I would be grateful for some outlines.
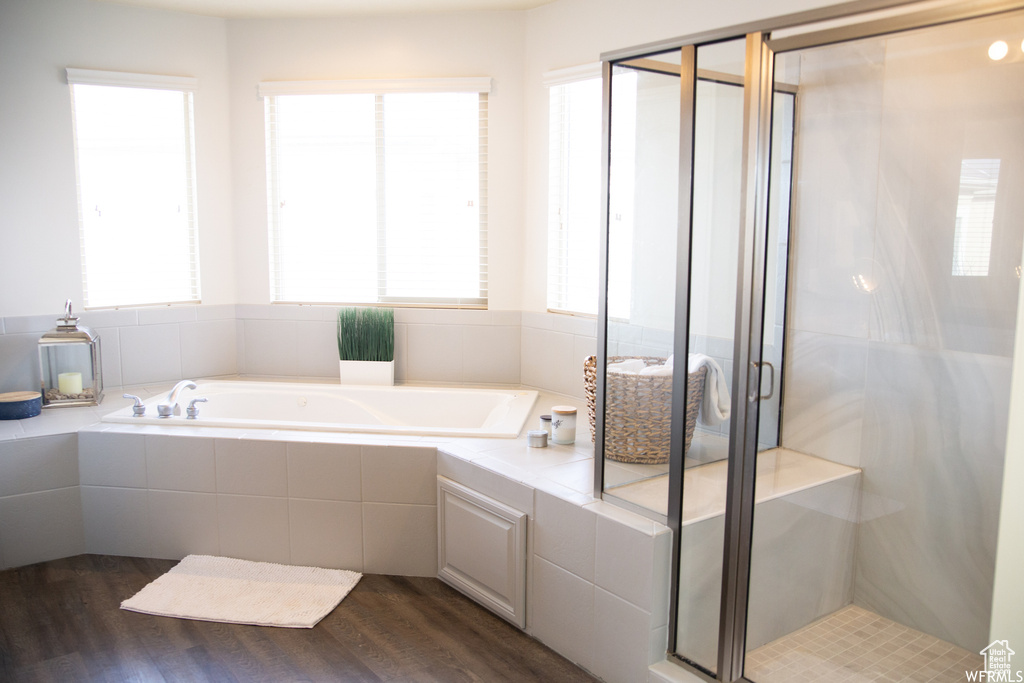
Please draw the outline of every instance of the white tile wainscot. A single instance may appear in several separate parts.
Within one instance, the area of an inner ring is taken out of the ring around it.
[[[436,575],[436,496],[421,484],[424,479],[432,485],[436,472],[436,445],[408,440],[388,444],[360,435],[333,435],[285,431],[119,425],[103,423],[79,431],[83,522],[86,552],[179,559],[189,553],[217,554],[251,560],[291,564],[315,563],[322,566],[374,573],[428,576]],[[200,508],[210,514],[194,514]]]
[[[0,440],[0,568],[15,567],[84,553],[76,434],[72,432]]]
[[[0,437],[0,565],[4,568],[88,552],[179,559],[188,553],[221,554],[256,560],[352,569],[372,573],[437,576],[437,479],[438,474],[528,515],[526,553],[527,579],[526,631],[608,683],[646,681],[648,666],[665,658],[671,534],[665,526],[592,498],[593,450],[586,421],[579,421],[576,445],[528,449],[525,434],[553,404],[585,405],[582,399],[542,391],[519,439],[432,438],[188,427],[175,428],[97,423],[99,415],[130,404],[121,398],[122,388],[111,388],[101,408],[69,409],[8,425],[8,434]],[[168,390],[167,384],[155,384],[129,389],[145,398]]]

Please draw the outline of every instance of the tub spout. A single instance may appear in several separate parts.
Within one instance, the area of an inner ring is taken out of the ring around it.
[[[157,408],[159,417],[164,418],[180,413],[180,409],[178,405],[178,397],[181,391],[186,388],[195,389],[197,384],[190,380],[182,380],[176,384],[169,394],[165,401],[158,404]]]

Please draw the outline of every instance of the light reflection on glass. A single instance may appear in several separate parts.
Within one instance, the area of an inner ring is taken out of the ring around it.
[[[953,248],[952,276],[987,276],[989,271],[994,213],[1000,166],[1000,159],[962,159]]]
[[[877,288],[877,284],[869,277],[862,274],[856,274],[851,277],[855,288],[862,292],[870,294],[872,292]]]

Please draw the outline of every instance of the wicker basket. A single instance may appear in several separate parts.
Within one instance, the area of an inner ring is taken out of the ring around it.
[[[662,464],[668,462],[670,449],[672,376],[608,373],[606,385],[604,450],[606,458],[621,462],[643,464]],[[689,451],[703,393],[707,368],[703,366],[688,376],[684,455]],[[595,436],[596,414],[596,356],[589,356],[584,363],[585,385],[592,440]],[[609,356],[608,364],[636,358],[643,360],[647,366],[664,364],[665,358],[637,356]]]

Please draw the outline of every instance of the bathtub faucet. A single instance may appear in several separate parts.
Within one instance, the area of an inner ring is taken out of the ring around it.
[[[178,405],[178,397],[181,391],[186,388],[195,389],[197,384],[190,380],[182,380],[176,384],[167,397],[166,401],[159,403],[157,407],[159,417],[164,418],[180,413],[180,409]]]

